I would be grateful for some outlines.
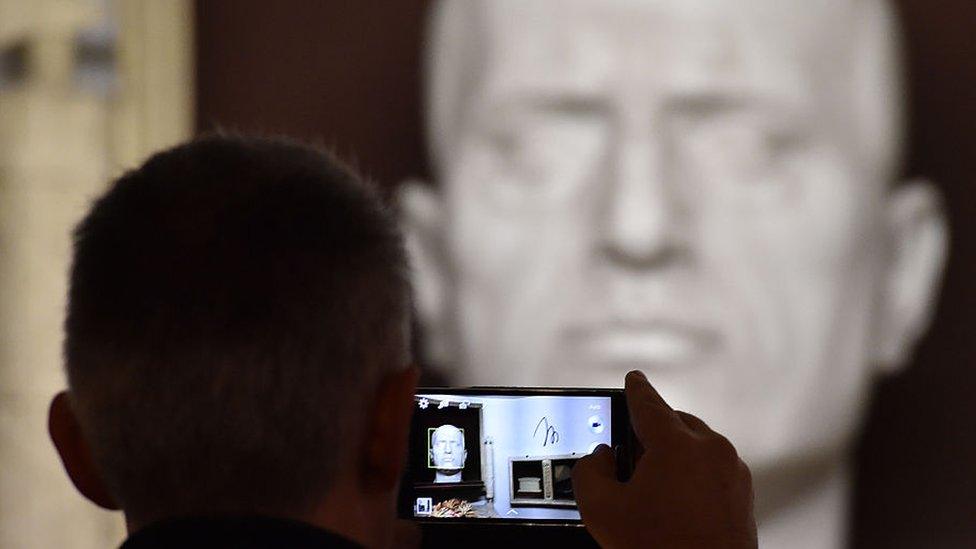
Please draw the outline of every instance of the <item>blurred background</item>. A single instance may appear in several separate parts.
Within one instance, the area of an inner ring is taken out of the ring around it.
[[[293,1],[225,0],[0,0],[0,547],[106,547],[124,539],[121,517],[97,510],[73,491],[46,437],[46,407],[51,396],[63,386],[59,345],[71,227],[106,182],[157,149],[215,128],[286,134],[328,145],[390,190],[407,178],[433,179],[423,101],[426,0]],[[906,369],[875,384],[851,464],[853,485],[846,536],[851,547],[967,547],[976,544],[976,374],[976,291],[976,93],[976,4],[968,0],[894,0],[902,29],[907,88],[907,143],[904,174],[932,179],[944,195],[951,228],[951,252],[931,328]]]
[[[178,1],[122,2],[59,0],[0,0],[0,547],[107,547],[117,545],[125,536],[121,516],[101,511],[74,494],[46,435],[46,415],[52,392],[64,386],[60,344],[71,228],[110,178],[140,161],[151,151],[191,136],[194,128],[193,5]]]

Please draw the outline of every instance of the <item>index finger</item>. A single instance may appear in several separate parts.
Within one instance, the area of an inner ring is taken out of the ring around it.
[[[682,428],[683,424],[675,412],[652,386],[642,372],[635,370],[628,373],[625,379],[625,394],[632,427],[640,443],[646,448],[651,447],[653,443]]]

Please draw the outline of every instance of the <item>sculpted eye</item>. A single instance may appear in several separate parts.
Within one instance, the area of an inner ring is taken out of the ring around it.
[[[488,143],[496,159],[502,164],[501,168],[516,170],[523,179],[524,184],[541,184],[547,181],[572,175],[584,166],[601,150],[604,128],[603,120],[588,113],[560,112],[528,115],[522,118],[512,127],[494,131],[489,134]]]
[[[538,136],[531,129],[523,128],[507,128],[500,130],[494,130],[488,133],[485,140],[486,148],[491,160],[490,167],[494,175],[505,179],[521,186],[531,187],[543,183],[545,176],[544,168],[541,164],[538,152]]]
[[[719,185],[726,182],[744,185],[769,184],[777,185],[796,178],[786,175],[797,156],[809,145],[808,133],[798,124],[749,110],[735,110],[710,113],[706,116],[689,117],[678,120],[675,135],[681,155],[682,167],[686,173],[697,174],[696,179],[704,185]]]
[[[473,129],[458,161],[459,169],[468,180],[476,181],[494,206],[512,212],[536,209],[554,208],[563,199],[569,200],[594,180],[593,174],[606,148],[608,122],[606,118],[590,111],[544,109],[537,111],[522,109],[513,114],[500,113],[496,118],[482,123]]]
[[[493,154],[502,159],[512,159],[519,149],[519,140],[517,132],[510,130],[495,130],[488,133],[486,141]]]
[[[771,168],[788,153],[792,151],[799,145],[800,141],[795,133],[758,126],[750,128],[744,128],[732,136],[731,143],[738,143],[739,151],[743,158],[752,160],[752,168],[756,169]]]
[[[800,150],[808,144],[808,140],[807,135],[802,132],[792,128],[780,128],[767,131],[765,140],[766,144],[766,149],[771,154],[776,156],[796,152]]]

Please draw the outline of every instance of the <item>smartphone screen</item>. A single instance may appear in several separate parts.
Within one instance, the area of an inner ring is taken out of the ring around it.
[[[538,389],[514,388],[457,389],[419,389],[415,398],[407,470],[401,490],[400,515],[424,522],[492,521],[579,524],[580,518],[572,487],[571,472],[577,460],[604,443],[620,450],[630,445],[630,428],[622,391],[611,389]]]

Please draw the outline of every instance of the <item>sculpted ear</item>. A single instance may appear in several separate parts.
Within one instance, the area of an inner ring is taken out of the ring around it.
[[[450,325],[447,317],[450,276],[450,264],[446,239],[446,213],[441,197],[430,186],[415,180],[408,180],[400,185],[397,196],[408,251],[414,276],[415,308],[424,331],[423,344],[423,356],[436,364],[452,364],[452,349],[448,336]]]
[[[882,297],[882,319],[876,347],[876,360],[887,372],[896,369],[908,360],[916,343],[928,328],[940,285],[949,245],[948,226],[940,195],[929,181],[912,181],[896,189],[890,194],[887,206],[887,220],[890,250]]]

